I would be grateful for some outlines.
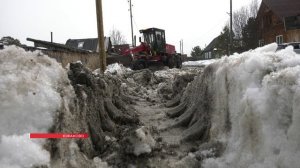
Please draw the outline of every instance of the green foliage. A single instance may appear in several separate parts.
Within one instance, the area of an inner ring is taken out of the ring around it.
[[[223,29],[223,30],[220,35],[219,34],[218,40],[215,47],[216,48],[219,50],[219,54],[221,55],[225,55],[228,54],[229,50],[230,38],[229,38],[230,36],[229,31],[230,33],[229,27],[226,25]],[[234,37],[234,33],[232,32],[233,37]]]
[[[229,35],[230,37],[229,33],[230,31],[228,27],[229,26],[225,26],[219,37],[219,40],[217,46],[218,48],[224,50],[228,50],[228,46],[230,42]]]
[[[258,27],[257,22],[255,18],[257,14],[258,9],[258,5],[257,0],[252,0],[251,4],[249,6],[243,7],[239,10],[235,12],[233,20],[233,26],[234,32],[232,32],[233,36],[233,45],[231,48],[231,53],[237,52],[240,53],[258,47]],[[214,47],[221,55],[228,54],[229,54],[229,43],[230,45],[229,33],[230,31],[228,26],[224,26],[223,30],[219,36],[218,35],[218,40]]]
[[[251,17],[247,20],[247,21],[246,25],[242,28],[242,32],[241,37],[235,38],[235,36],[233,33],[233,44],[231,53],[237,52],[239,53],[247,51],[251,49],[256,49],[254,48],[258,47],[258,26],[256,21],[255,18]],[[228,54],[230,41],[229,36],[229,30],[228,26],[224,26],[223,30],[218,38],[218,42],[215,47],[221,51],[223,52],[219,54],[225,55],[223,54]]]
[[[245,51],[258,47],[258,33],[257,35],[258,29],[257,31],[258,27],[256,20],[253,17],[249,18],[246,25],[243,29],[242,34],[244,47]]]
[[[201,48],[199,47],[201,46],[196,46],[192,48],[191,55],[193,57],[200,57],[202,52]]]
[[[2,44],[9,45],[13,45],[20,46],[21,44],[19,40],[17,39],[15,39],[9,36],[4,36],[6,37],[2,37],[0,41],[4,43]]]

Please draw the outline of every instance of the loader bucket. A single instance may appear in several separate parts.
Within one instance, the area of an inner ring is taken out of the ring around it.
[[[130,67],[132,63],[132,59],[131,55],[125,55],[127,56],[116,54],[108,54],[107,57],[107,65],[115,63],[117,63],[121,64],[126,67]]]

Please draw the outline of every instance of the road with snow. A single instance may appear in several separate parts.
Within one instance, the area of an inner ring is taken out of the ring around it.
[[[73,63],[65,70],[55,60],[36,52],[28,52],[16,47],[7,47],[0,52],[0,167],[14,168],[29,167],[92,167],[96,168],[115,167],[203,167],[207,168],[230,167],[283,167],[292,168],[300,166],[300,105],[300,56],[289,47],[278,52],[276,43],[264,47],[216,60],[185,62],[182,69],[173,69],[163,68],[157,71],[152,71],[148,69],[133,71],[118,64],[109,65],[104,75],[92,72],[80,63]],[[64,132],[68,133],[85,132],[91,136],[87,139],[36,140],[28,138],[31,132]]]

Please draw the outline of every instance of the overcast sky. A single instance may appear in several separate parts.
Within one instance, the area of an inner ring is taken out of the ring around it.
[[[54,32],[54,41],[60,43],[65,43],[67,39],[86,38],[93,38],[97,37],[95,0],[1,0],[0,5],[0,37],[7,36],[11,36],[28,45],[34,45],[26,40],[27,37],[43,40],[50,41],[50,32]],[[165,29],[167,43],[175,45],[179,53],[179,42],[182,38],[184,42],[184,52],[189,55],[192,47],[199,45],[202,48],[209,44],[211,40],[219,34],[229,18],[229,4],[230,0],[132,0],[133,7],[134,33],[139,36],[138,30],[153,27]],[[124,35],[128,43],[131,43],[131,36],[128,0],[102,0],[103,5],[104,25],[104,34],[108,36],[113,27],[121,31]],[[241,7],[249,4],[252,0],[233,0],[233,9],[236,10]]]

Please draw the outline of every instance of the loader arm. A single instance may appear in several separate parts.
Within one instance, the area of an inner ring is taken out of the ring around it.
[[[141,52],[148,52],[150,51],[149,46],[145,43],[141,43],[139,46],[129,49],[126,50],[121,54],[125,56],[133,54],[133,55],[137,54]]]

